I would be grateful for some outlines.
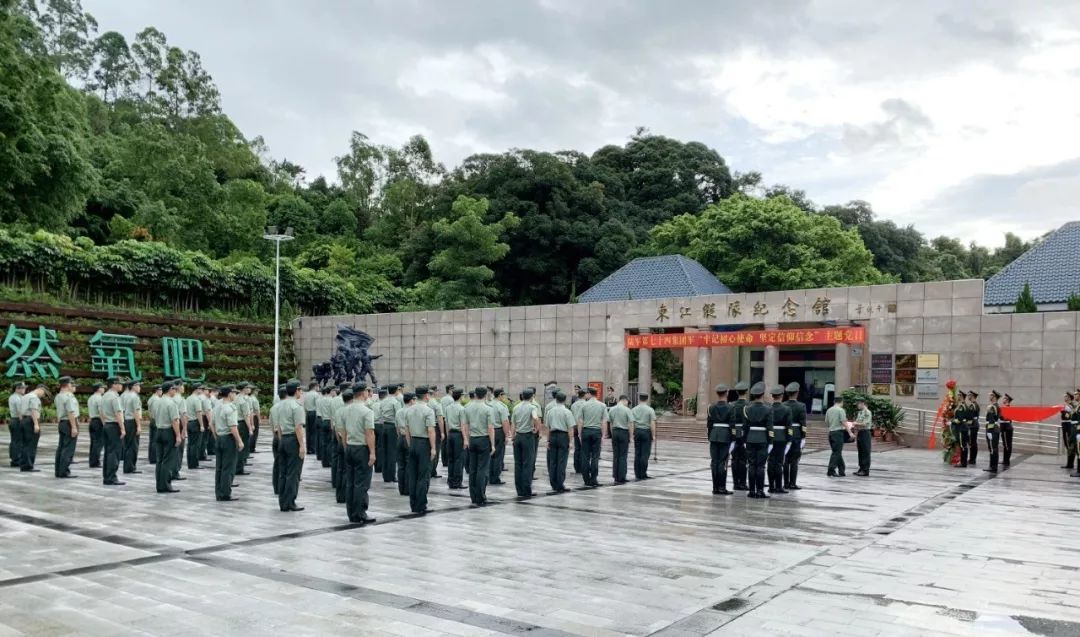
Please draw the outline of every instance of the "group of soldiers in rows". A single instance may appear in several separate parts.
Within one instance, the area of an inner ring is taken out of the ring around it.
[[[948,407],[951,411],[950,426],[956,457],[955,466],[964,468],[977,465],[978,450],[982,411],[978,401],[979,395],[975,390],[958,391]],[[1010,465],[1013,447],[1013,422],[1003,416],[1002,408],[1012,404],[1012,396],[992,390],[989,395],[990,402],[985,413],[985,437],[990,457],[989,467],[986,472],[997,473],[999,469],[999,457],[1003,446],[1002,467],[1007,469]],[[1063,426],[1066,419],[1063,411]]]

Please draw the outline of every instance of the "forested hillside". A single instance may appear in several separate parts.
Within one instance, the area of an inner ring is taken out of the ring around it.
[[[1012,234],[996,251],[942,236],[929,241],[913,228],[878,219],[867,202],[817,206],[796,188],[765,184],[759,171],[735,172],[718,151],[698,142],[674,140],[639,129],[623,143],[585,152],[517,149],[468,157],[458,167],[446,168],[424,138],[417,135],[394,146],[376,144],[360,131],[343,140],[334,175],[308,175],[303,166],[275,156],[255,131],[242,132],[222,110],[220,92],[198,55],[151,26],[128,38],[99,24],[74,0],[0,0],[0,222],[0,273],[9,289],[31,286],[60,297],[193,310],[214,309],[259,316],[273,310],[272,245],[261,238],[265,226],[293,227],[298,240],[285,244],[284,291],[290,312],[332,313],[566,302],[635,256],[679,252],[700,260],[734,290],[749,291],[841,284],[989,276],[1028,247]]]

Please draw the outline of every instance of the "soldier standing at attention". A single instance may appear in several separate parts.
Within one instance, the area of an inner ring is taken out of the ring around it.
[[[334,438],[332,442],[333,448],[331,455],[331,483],[335,493],[335,501],[339,504],[346,504],[345,471],[345,428],[342,418],[345,408],[361,393],[360,389],[361,385],[366,389],[366,385],[359,384],[354,387],[347,387],[337,395],[332,418],[332,427]]]
[[[748,460],[745,445],[745,431],[743,427],[743,409],[748,403],[747,396],[750,386],[746,381],[740,381],[734,386],[737,394],[737,399],[732,405],[734,417],[733,424],[733,431],[735,435],[735,444],[731,452],[732,475],[733,481],[733,489],[737,491],[748,490],[747,482]]]
[[[231,493],[232,485],[238,462],[238,451],[243,444],[239,429],[240,425],[237,410],[235,405],[236,393],[234,387],[226,385],[218,390],[219,401],[212,414],[212,419],[216,435],[217,445],[215,456],[215,496],[217,501],[226,501],[237,500]]]
[[[762,402],[765,391],[765,383],[757,382],[750,389],[751,402],[743,408],[743,424],[745,444],[749,463],[749,490],[748,497],[764,499],[770,497],[764,492],[765,468],[773,433],[773,410]]]
[[[590,386],[588,396],[579,410],[578,423],[581,441],[584,446],[583,457],[583,475],[585,487],[598,487],[598,470],[602,441],[607,434],[607,409],[597,398],[598,391]]]
[[[394,426],[396,434],[396,464],[397,470],[396,479],[399,495],[408,496],[409,492],[407,480],[407,470],[409,443],[406,432],[408,426],[405,412],[415,406],[415,394],[410,392],[404,394],[402,398],[403,405],[396,413]]]
[[[213,402],[211,398],[212,389],[208,386],[203,386],[201,392],[203,419],[201,431],[201,437],[203,442],[199,457],[200,462],[209,460],[207,459],[216,453],[216,433],[212,422]]]
[[[444,406],[443,401],[447,396],[438,398],[432,394],[429,394],[428,406],[434,411],[436,423],[435,430],[434,458],[431,464],[430,474],[430,478],[440,478],[438,471],[439,458],[445,447],[446,431]],[[432,385],[429,391],[434,392],[437,390],[437,385]],[[443,457],[444,465],[446,462],[445,455]]]
[[[1062,438],[1067,457],[1066,465],[1060,467],[1064,469],[1073,469],[1076,456],[1076,443],[1073,428],[1073,401],[1074,395],[1070,392],[1066,391],[1064,395],[1063,407],[1060,413]]]
[[[69,375],[59,378],[59,390],[54,400],[58,421],[58,428],[59,440],[54,459],[54,477],[59,478],[72,478],[70,467],[75,450],[79,429],[78,425],[79,415],[79,404],[73,393],[74,387],[74,381]]]
[[[959,467],[966,467],[968,455],[968,431],[966,419],[967,404],[966,403],[966,394],[962,391],[957,391],[956,400],[952,418],[950,425],[954,441],[958,446],[960,450],[959,459]]]
[[[380,401],[380,411],[379,418],[383,422],[381,435],[377,435],[379,447],[377,451],[377,460],[381,457],[381,463],[383,479],[385,483],[397,482],[398,437],[397,430],[397,414],[402,408],[402,404],[396,400],[402,388],[392,385],[388,389],[388,394],[386,398]]]
[[[282,456],[282,468],[279,487],[279,509],[284,512],[294,512],[304,510],[295,501],[298,493],[301,469],[306,452],[304,423],[306,422],[306,413],[299,400],[302,393],[300,381],[290,380],[286,385],[286,397],[279,415],[279,423],[282,431],[280,451]]]
[[[854,422],[856,430],[856,442],[858,457],[859,469],[854,475],[863,477],[868,476],[871,464],[871,453],[873,418],[871,413],[867,406],[865,399],[859,399],[857,403],[857,414]]]
[[[644,480],[649,479],[648,472],[648,467],[652,443],[656,436],[656,415],[654,409],[650,406],[649,394],[640,394],[638,403],[631,411],[633,417],[631,432],[635,446],[635,462],[634,467],[636,480]]]
[[[553,493],[562,493],[566,491],[565,484],[566,467],[569,454],[570,432],[576,427],[575,418],[569,409],[565,407],[566,395],[561,391],[556,391],[552,402],[545,412],[543,421],[544,429],[548,439],[547,464],[549,479]]]
[[[201,385],[195,383],[190,394],[185,400],[185,407],[181,415],[181,419],[186,429],[188,441],[187,446],[187,467],[192,470],[199,469],[199,455],[203,447],[202,435],[203,405],[201,390]]]
[[[381,420],[381,413],[388,394],[386,387],[379,387],[376,391],[376,396],[370,406],[374,416],[375,422],[375,446],[371,449],[375,451],[376,463],[373,468],[373,474],[381,474],[383,465],[385,458],[379,454],[386,453],[381,449],[383,424]]]
[[[110,378],[107,382],[109,389],[103,394],[100,405],[101,415],[105,438],[103,467],[103,484],[113,486],[121,486],[126,483],[117,480],[117,471],[121,459],[123,439],[125,434],[123,409],[120,403],[118,391],[123,387],[119,378]]]
[[[302,405],[305,411],[307,436],[307,453],[315,454],[315,434],[317,423],[316,401],[321,395],[318,383],[312,381],[308,387],[308,391],[303,394]]]
[[[430,511],[427,506],[427,497],[430,481],[431,465],[436,455],[435,444],[436,415],[430,404],[430,397],[427,386],[416,387],[417,404],[405,411],[406,433],[409,451],[408,455],[406,477],[410,502],[410,510],[416,514],[423,515]]]
[[[156,449],[155,480],[157,493],[173,493],[179,491],[172,487],[173,465],[180,462],[178,455],[183,439],[183,419],[175,398],[176,387],[170,383],[166,387],[168,393],[152,401],[150,407],[152,420],[154,424],[150,436]]]
[[[101,466],[101,456],[104,445],[104,433],[100,410],[101,399],[105,389],[104,383],[93,383],[92,388],[92,393],[89,397],[87,403],[89,423],[90,442],[89,463],[90,468],[97,468]]]
[[[13,390],[8,399],[9,417],[8,421],[9,437],[9,462],[11,467],[19,467],[21,463],[22,417],[21,410],[21,401],[26,392],[26,384],[20,381],[14,385]],[[91,455],[91,463],[93,460],[93,455]]]
[[[445,407],[445,421],[447,429],[447,439],[448,487],[455,490],[464,488],[463,483],[463,478],[466,456],[466,447],[462,427],[465,407],[460,403],[464,390],[452,389],[452,400]]]
[[[846,468],[842,454],[845,441],[846,419],[847,419],[842,396],[837,396],[833,405],[826,411],[825,418],[828,429],[828,435],[831,452],[827,473],[827,477],[844,477]]]
[[[977,400],[979,394],[972,389],[968,394],[969,401],[968,416],[968,426],[969,456],[968,463],[972,466],[976,466],[976,461],[979,444],[979,430],[981,409]]]
[[[269,420],[272,430],[272,455],[273,459],[272,472],[272,478],[273,488],[275,495],[279,495],[280,491],[280,480],[282,468],[282,459],[280,451],[281,435],[280,418],[279,413],[281,412],[286,396],[286,385],[279,385],[277,392],[277,401],[273,403],[269,412]]]
[[[250,451],[250,437],[253,430],[253,423],[250,396],[250,385],[246,382],[242,382],[238,387],[240,391],[234,402],[238,418],[238,429],[243,445],[238,448],[236,475],[247,475],[246,465]]]
[[[992,390],[989,395],[990,404],[988,405],[986,413],[986,436],[990,458],[990,467],[984,471],[992,473],[997,473],[998,469],[999,449],[999,427],[1000,413],[998,403],[1000,395],[996,390]]]
[[[501,474],[504,468],[507,433],[509,429],[509,410],[505,402],[505,391],[501,388],[494,390],[493,397],[489,404],[493,411],[495,419],[495,439],[490,468],[489,484],[498,485],[506,484],[501,479]]]
[[[35,468],[37,448],[40,436],[41,400],[47,391],[44,385],[38,385],[35,389],[27,393],[22,397],[20,405],[22,438],[22,443],[20,459],[20,470],[24,472],[35,472],[40,471]]]
[[[1013,431],[1013,422],[1005,417],[1003,410],[1000,419],[1001,438],[1003,449],[1003,453],[1002,466],[1007,469],[1010,465],[1012,451]],[[1012,397],[1006,393],[1002,399],[1002,408],[1007,407],[1011,405]]]
[[[174,379],[170,384],[174,391],[172,395],[167,398],[175,404],[181,423],[180,429],[181,433],[181,443],[177,449],[172,466],[171,480],[175,481],[182,481],[187,479],[180,475],[180,468],[183,463],[187,441],[187,430],[184,421],[186,417],[186,400],[184,396],[184,382],[180,379]]]
[[[249,384],[250,390],[249,401],[252,418],[252,428],[250,436],[250,445],[249,454],[257,453],[257,445],[261,416],[261,406],[258,397],[258,387],[253,384]]]
[[[331,397],[332,387],[328,386],[320,388],[320,396],[315,400],[316,410],[316,424],[315,428],[311,433],[314,440],[315,455],[317,460],[321,462],[324,452],[323,438],[324,426],[324,421],[328,418],[327,409],[327,404]]]
[[[615,484],[623,484],[627,482],[628,460],[628,454],[630,442],[630,424],[633,418],[633,414],[628,406],[628,397],[622,394],[619,398],[617,403],[608,410],[607,418],[609,423],[613,457],[613,477]]]
[[[476,399],[469,402],[464,411],[464,424],[467,429],[468,437],[463,441],[468,457],[469,488],[471,501],[474,506],[483,506],[487,505],[486,490],[490,472],[490,464],[495,444],[495,428],[494,415],[490,407],[484,403],[488,390],[484,387],[477,387],[474,392]]]
[[[341,448],[340,425],[338,414],[345,405],[343,395],[346,390],[351,388],[350,383],[341,383],[338,388],[337,394],[332,398],[329,404],[330,436],[327,448],[324,452],[324,466],[328,466],[331,470],[331,484],[337,495],[339,484],[339,462],[343,457],[343,449]],[[344,493],[342,489],[340,503],[344,503]]]
[[[728,389],[725,384],[718,384],[715,389],[718,401],[709,407],[707,418],[707,428],[710,447],[710,452],[712,483],[712,494],[717,495],[730,495],[734,493],[726,489],[727,475],[727,465],[734,442],[731,430],[732,426],[732,407],[727,403]]]
[[[783,487],[783,470],[785,457],[789,449],[791,416],[787,407],[781,400],[785,388],[780,384],[773,386],[770,392],[772,399],[771,405],[773,420],[771,431],[773,435],[769,445],[768,468],[769,493],[788,493]]]
[[[584,449],[581,438],[581,432],[579,427],[575,425],[573,429],[573,467],[575,472],[579,474],[584,473],[584,468],[585,464],[583,460],[584,454]],[[576,400],[571,401],[570,410],[575,419],[575,423],[581,420],[581,409],[584,405],[586,392],[578,386],[575,386],[576,396]]]
[[[513,427],[512,445],[514,460],[514,475],[516,492],[518,497],[524,498],[533,496],[531,484],[535,470],[536,452],[535,439],[538,433],[540,426],[539,408],[533,400],[533,391],[530,387],[521,393],[521,402],[515,406],[511,416]]]
[[[154,418],[155,411],[154,406],[163,393],[162,385],[154,386],[153,392],[147,401],[147,411],[149,420],[148,433],[148,463],[153,465],[157,464],[156,422]],[[88,411],[89,409],[89,400],[88,402]]]
[[[803,448],[805,444],[807,415],[805,403],[798,400],[800,385],[793,381],[786,386],[785,391],[786,404],[791,415],[791,439],[790,448],[785,458],[783,484],[785,489],[792,490],[798,490],[802,488],[797,485],[798,470]]]
[[[349,521],[363,525],[377,521],[367,515],[369,501],[368,496],[372,475],[372,468],[376,462],[376,451],[374,425],[374,413],[365,403],[370,397],[370,392],[362,382],[363,389],[355,395],[352,403],[346,406],[341,415],[344,424],[345,460],[345,469],[343,480],[346,486],[346,508]]]
[[[130,381],[125,386],[125,390],[121,396],[120,400],[124,415],[124,422],[126,435],[123,444],[122,460],[123,464],[123,473],[128,474],[142,473],[136,469],[137,458],[139,450],[139,438],[142,428],[142,403],[139,394],[141,390],[141,385],[139,381]]]

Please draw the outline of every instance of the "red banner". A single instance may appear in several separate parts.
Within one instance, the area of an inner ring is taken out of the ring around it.
[[[862,344],[866,339],[866,329],[860,326],[850,327],[762,330],[731,332],[699,332],[664,334],[626,334],[625,345],[627,349],[681,348],[697,347],[813,345]]]

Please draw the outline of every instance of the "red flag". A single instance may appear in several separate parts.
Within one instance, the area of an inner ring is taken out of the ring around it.
[[[1001,407],[1001,414],[1004,419],[1021,422],[1040,422],[1057,415],[1062,411],[1064,405],[1042,406],[1020,406],[1011,405]]]

